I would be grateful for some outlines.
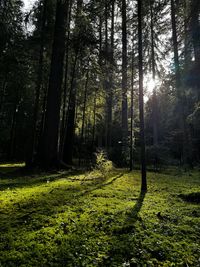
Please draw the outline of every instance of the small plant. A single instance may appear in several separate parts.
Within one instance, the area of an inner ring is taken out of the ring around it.
[[[96,153],[96,160],[95,169],[99,171],[103,176],[107,176],[105,175],[107,174],[113,169],[113,165],[112,161],[108,160],[106,154],[106,152],[102,150],[100,150],[100,151]]]

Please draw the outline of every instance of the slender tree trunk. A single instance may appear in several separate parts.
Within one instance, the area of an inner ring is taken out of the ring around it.
[[[177,31],[176,21],[175,6],[174,0],[171,0],[171,15],[172,31],[173,47],[174,53],[175,73],[175,78],[177,95],[179,102],[179,107],[180,125],[180,129],[182,133],[182,162],[184,166],[187,162],[187,150],[188,152],[187,143],[187,139],[186,120],[185,108],[186,102],[186,98],[184,88],[182,85],[181,80],[180,64],[179,59],[178,50]]]
[[[89,69],[87,70],[86,79],[85,86],[84,95],[83,110],[82,117],[82,121],[81,134],[79,148],[79,167],[81,164],[82,148],[84,136],[85,120],[86,107],[87,101],[88,84],[89,78]]]
[[[109,107],[110,93],[109,74],[109,53],[108,48],[109,50],[108,41],[108,4],[106,0],[105,2],[105,61],[104,86],[106,96],[105,117],[105,146],[107,151],[108,151],[109,145]]]
[[[66,39],[65,56],[65,70],[64,79],[63,94],[63,98],[62,117],[61,123],[60,146],[60,159],[62,159],[62,155],[64,139],[66,123],[67,111],[67,99],[68,89],[69,63],[69,45],[68,45],[70,37],[70,30],[71,14],[72,4],[72,0],[70,0],[69,9],[67,20],[67,35]]]
[[[65,132],[65,136],[63,142],[64,142],[63,147],[62,157],[63,161],[67,164],[72,165],[73,153],[74,140],[75,122],[76,99],[76,80],[75,76],[77,69],[77,63],[78,59],[79,49],[76,50],[75,57],[72,71],[71,78],[71,85],[69,97],[69,102],[67,114]]]
[[[1,123],[1,118],[3,107],[5,94],[6,90],[7,82],[7,74],[6,72],[4,79],[2,83],[2,88],[0,98],[0,125]]]
[[[78,61],[78,57],[80,49],[80,37],[79,38],[79,42],[75,50],[75,56],[71,77],[71,85],[69,98],[69,102],[66,121],[65,133],[63,149],[62,156],[63,161],[67,164],[72,165],[73,157],[74,140],[75,130],[75,123],[76,103],[76,88],[77,90],[76,77],[74,77],[79,75],[75,73],[77,72],[78,74],[78,69],[77,65]],[[83,0],[77,0],[76,23],[74,24],[79,25],[78,22],[80,15],[81,17],[81,13],[83,2]],[[80,32],[79,31],[79,36],[80,36]]]
[[[69,4],[67,0],[65,1],[61,0],[57,0],[56,13],[55,27],[54,32],[54,36],[52,52],[51,67],[49,81],[49,85],[47,97],[47,104],[45,118],[44,127],[44,131],[42,139],[42,149],[40,150],[39,159],[41,166],[47,168],[47,169],[57,167],[59,166],[59,159],[58,146],[59,132],[60,110],[62,89],[63,69],[65,46],[66,22],[66,16],[68,9]]]
[[[115,0],[112,0],[112,8],[111,13],[112,11],[111,22],[111,37],[110,54],[109,56],[110,74],[108,70],[109,82],[109,83],[107,95],[107,135],[106,137],[107,139],[106,144],[107,142],[107,146],[108,150],[111,146],[112,138],[112,117],[113,99],[113,88],[114,64],[114,23],[115,5]]]
[[[191,0],[191,22],[192,40],[194,50],[195,62],[199,64],[200,62],[200,33],[199,35],[200,29],[200,23],[199,19],[200,11],[200,1],[198,0]]]
[[[157,97],[156,86],[154,86],[153,91],[153,132],[153,141],[155,157],[154,160],[154,166],[155,170],[157,170],[158,158],[158,127],[157,123],[158,119],[157,114],[158,116],[158,108]],[[155,69],[156,64],[155,59],[154,38],[154,24],[153,9],[153,5],[152,0],[150,0],[150,12],[151,20],[150,24],[151,32],[151,54],[152,72],[152,77],[155,85],[156,71],[156,67]]]
[[[93,106],[93,123],[92,138],[92,151],[94,151],[95,137],[96,122],[96,101],[97,93],[97,89],[95,89],[94,101]]]
[[[19,103],[16,103],[14,107],[14,112],[13,112],[11,128],[10,135],[10,145],[9,158],[7,159],[12,160],[13,160],[15,156],[16,144],[16,134],[17,118],[19,106]]]
[[[101,68],[102,65],[102,17],[100,13],[99,20],[99,64]]]
[[[126,8],[127,8],[126,4],[126,0],[122,0],[122,152],[125,152],[127,148],[128,130],[128,113],[127,108],[128,110],[127,97],[127,15]]]
[[[143,52],[142,33],[142,0],[138,0],[138,43],[139,63],[139,107],[140,127],[140,136],[141,156],[141,171],[142,179],[141,190],[143,191],[147,191],[146,169],[146,160],[145,143],[145,139],[144,120],[144,109],[143,90]]]
[[[38,134],[38,129],[37,125],[38,121],[40,103],[40,96],[42,84],[43,76],[43,71],[44,51],[44,47],[45,27],[46,20],[47,6],[47,0],[44,0],[43,2],[42,21],[40,35],[40,46],[39,57],[38,68],[36,85],[35,94],[35,99],[33,115],[33,125],[31,135],[30,146],[26,160],[26,166],[30,166],[34,163],[35,157],[34,159],[36,149]]]
[[[133,143],[134,134],[133,130],[134,124],[134,117],[133,119],[134,113],[134,43],[133,41],[132,54],[131,71],[131,118],[130,141],[130,171],[134,170],[133,169],[133,155],[134,141]]]

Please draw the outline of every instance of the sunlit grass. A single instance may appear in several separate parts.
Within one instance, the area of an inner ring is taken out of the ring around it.
[[[0,179],[0,237],[0,266],[88,266],[172,266],[199,266],[200,245],[199,241],[200,231],[200,208],[198,203],[191,203],[183,200],[180,196],[200,191],[199,172],[170,174],[148,173],[148,179],[149,189],[146,195],[140,195],[140,174],[138,170],[131,173],[124,170],[113,170],[105,177],[94,171],[92,173],[72,174],[64,172],[17,177]]]
[[[25,167],[25,163],[23,162],[19,162],[21,163],[8,163],[0,164],[0,168],[16,168]]]

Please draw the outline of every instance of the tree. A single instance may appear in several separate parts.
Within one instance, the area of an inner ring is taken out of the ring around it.
[[[153,96],[152,101],[153,99],[153,141],[155,153],[155,169],[157,168],[158,158],[157,152],[158,146],[158,133],[157,120],[158,112],[157,101],[157,97],[156,86],[154,86],[153,91]],[[151,55],[152,73],[152,78],[155,85],[156,71],[155,55],[154,40],[154,24],[153,5],[153,0],[150,0],[150,20],[151,38]]]
[[[43,78],[44,58],[44,50],[45,46],[44,42],[45,34],[45,27],[47,12],[47,1],[45,0],[39,4],[43,5],[42,12],[42,16],[40,30],[40,39],[39,44],[40,42],[39,57],[38,65],[37,78],[35,92],[35,97],[34,106],[33,117],[32,132],[30,133],[31,139],[30,141],[28,154],[26,158],[26,166],[30,166],[34,163],[35,159],[35,155],[38,138],[37,133],[38,124],[39,112],[39,107],[41,91]]]
[[[178,101],[179,109],[180,125],[180,129],[182,133],[182,157],[183,165],[187,163],[188,161],[187,155],[188,153],[187,141],[186,116],[185,106],[186,104],[186,98],[184,88],[182,85],[181,76],[180,64],[178,50],[177,29],[176,22],[175,9],[175,5],[174,0],[171,0],[171,16],[172,30],[173,50],[174,54],[175,74],[175,83]]]
[[[142,0],[138,0],[138,45],[139,65],[139,107],[140,115],[139,113],[140,121],[140,136],[141,156],[141,171],[142,179],[141,190],[143,191],[147,191],[146,171],[146,165],[145,146],[145,141],[144,122],[144,109],[143,90],[143,53],[142,34]]]
[[[41,146],[38,151],[38,164],[42,167],[49,168],[58,167],[59,163],[59,156],[58,145],[59,131],[60,111],[61,99],[62,87],[63,71],[63,67],[65,48],[66,22],[66,15],[68,12],[69,2],[67,1],[57,0],[55,25],[52,52],[51,67],[49,79],[49,84],[47,98],[47,103],[45,117],[44,127],[44,131],[42,135],[42,139]]]
[[[122,0],[122,152],[125,152],[127,148],[128,130],[128,112],[127,93],[127,15],[126,8],[127,10],[126,0]]]

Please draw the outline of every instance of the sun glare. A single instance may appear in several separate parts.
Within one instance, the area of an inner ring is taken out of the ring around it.
[[[157,77],[156,76],[154,80],[151,74],[148,74],[144,76],[144,101],[147,102],[149,98],[152,94],[155,88],[155,90],[157,90],[161,83],[160,79]]]

